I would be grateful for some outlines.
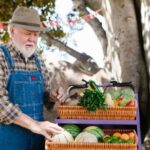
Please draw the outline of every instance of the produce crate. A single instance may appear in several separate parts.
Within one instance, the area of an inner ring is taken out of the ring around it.
[[[81,106],[76,106],[78,105],[73,106],[69,105],[63,105],[57,104],[56,107],[57,112],[59,117],[62,119],[91,119],[116,120],[134,120],[136,119],[137,103],[135,99],[135,105],[133,106],[128,106],[122,107],[118,106],[112,107],[107,107],[107,110],[99,109],[95,112],[89,112],[85,107]],[[104,85],[102,85],[103,89],[107,89],[116,87],[119,88],[129,87],[133,89],[135,89],[134,88],[130,82],[125,82],[121,83],[115,82],[113,81],[108,84]],[[87,87],[86,83],[85,85],[77,85],[70,86],[67,91],[68,95],[69,95],[71,91],[75,89],[80,87],[81,86],[81,88],[85,88]]]
[[[98,119],[121,120],[135,120],[136,116],[136,111],[137,107],[136,106],[124,107],[108,107],[107,110],[99,109],[95,112],[90,112],[85,108],[81,106],[73,106],[57,105],[56,108],[58,115],[61,119]]]
[[[120,144],[114,143],[77,143],[73,142],[71,143],[61,143],[51,142],[47,140],[46,139],[45,145],[45,149],[48,150],[137,150],[137,142],[138,144],[137,136],[135,132],[134,130],[135,135],[136,135],[135,138],[135,143],[131,144],[125,143],[118,143]],[[103,131],[107,134],[111,134],[115,132],[126,133],[131,132],[129,131],[134,131],[132,130],[117,130],[113,129],[115,130],[105,130]]]

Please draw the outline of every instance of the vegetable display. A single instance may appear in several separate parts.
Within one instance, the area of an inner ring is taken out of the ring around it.
[[[80,112],[84,114],[83,119],[87,119],[90,115],[93,120],[93,116],[95,116],[95,114],[99,114],[98,118],[99,120],[99,116],[104,118],[105,119],[109,119],[123,118],[124,114],[130,116],[130,113],[134,115],[134,114],[136,107],[136,96],[132,87],[117,86],[117,87],[109,85],[106,84],[103,89],[99,88],[104,86],[102,85],[103,86],[96,84],[93,80],[85,81],[85,82],[84,86],[71,85],[79,89],[79,91],[76,90],[77,96],[78,97],[71,97],[72,95],[69,98],[73,101],[67,101],[69,102],[62,104],[68,106],[66,107],[70,110],[64,115],[69,115],[74,112],[77,113],[72,117],[76,118],[76,116],[80,116],[81,119]],[[72,124],[67,124],[62,126],[69,135],[66,136],[66,134],[61,134],[56,136],[53,141],[57,142],[61,142],[68,143],[66,142],[89,143],[116,143],[112,145],[114,145],[118,144],[123,145],[123,143],[130,144],[137,144],[137,136],[135,131],[133,130],[113,129],[111,130],[106,128],[104,131],[99,127],[95,125],[87,126],[85,127]],[[119,107],[131,107],[132,111],[130,109],[118,108]],[[115,113],[119,110],[122,114],[123,111],[123,116],[121,113],[121,118],[119,113]],[[69,90],[68,94],[73,94],[70,91],[73,89]],[[98,110],[99,109],[103,109],[105,112]],[[102,116],[101,115],[101,111],[104,115],[104,117]],[[62,108],[67,108],[63,106],[62,106]],[[125,113],[129,111],[128,110],[130,111],[129,113]],[[111,108],[111,107],[115,107],[116,108]],[[115,115],[115,117],[112,116]],[[81,106],[83,107],[78,107]],[[87,110],[84,109],[86,108]],[[110,144],[105,144],[108,145]]]
[[[53,135],[51,139],[52,142],[57,142],[64,143],[73,142],[74,140],[73,136],[68,132],[66,131],[61,132],[63,133]]]
[[[93,112],[100,108],[104,109],[105,111],[106,109],[106,105],[104,95],[97,86],[95,82],[91,80],[89,80],[89,87],[83,91],[83,97],[82,95],[79,101],[79,105],[87,108],[87,110]]]
[[[90,133],[86,132],[82,132],[75,138],[75,142],[81,142],[79,143],[83,142],[82,143],[86,142],[90,143],[94,143],[98,142],[98,140],[96,136]]]
[[[101,131],[103,130],[96,126],[89,126],[85,128],[84,129],[83,131],[90,133],[96,136],[97,138],[98,139],[105,135],[103,131]]]
[[[105,92],[105,100],[108,106],[114,107],[116,106],[123,107],[130,106],[128,107],[133,106],[135,106],[135,94],[133,90],[134,89],[132,89],[129,87],[125,87],[121,89],[110,88],[110,89],[108,88]],[[112,101],[110,100],[111,98],[112,100]]]
[[[65,143],[73,142],[80,143],[115,143],[119,143],[117,144],[123,143],[134,144],[136,140],[136,133],[131,130],[128,131],[130,132],[120,132],[115,130],[115,132],[110,134],[106,133],[100,128],[97,126],[88,126],[82,129],[77,125],[71,124],[67,124],[62,126],[62,127],[66,130],[59,134],[57,134],[52,136],[51,140],[52,142]],[[71,135],[73,134],[74,136]]]
[[[61,126],[67,131],[75,138],[81,131],[81,130],[77,125],[71,124],[68,124]]]
[[[107,135],[103,136],[102,141],[100,142],[109,143],[130,143],[130,144],[134,143],[135,138],[135,134],[133,132],[127,133],[122,133],[117,132],[117,133],[112,134],[114,135]]]
[[[99,109],[107,110],[108,107],[135,107],[136,105],[136,99],[135,94],[132,88],[130,87],[105,87],[105,89],[100,89],[96,83],[92,80],[88,80],[90,81],[86,81],[85,80],[86,84],[83,89],[78,96],[78,99],[74,99],[69,101],[66,103],[64,103],[64,105],[77,106],[82,106],[86,108],[90,112],[95,112]]]

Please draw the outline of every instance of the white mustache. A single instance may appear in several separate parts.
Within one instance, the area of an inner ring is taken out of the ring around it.
[[[35,45],[35,43],[28,43],[24,45],[26,46],[30,46],[34,47]]]

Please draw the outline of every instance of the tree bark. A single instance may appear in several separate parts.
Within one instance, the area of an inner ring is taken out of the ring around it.
[[[145,109],[145,114],[146,118],[142,119],[144,120],[143,123],[145,123],[145,124],[147,128],[143,131],[145,132],[143,136],[145,136],[146,137],[143,137],[145,142],[150,140],[150,117],[149,119],[150,111],[150,99],[149,101],[150,95],[150,81],[149,83],[150,75],[150,58],[149,60],[150,52],[150,1],[148,0],[140,0],[136,1],[138,6],[139,6],[140,9],[139,10],[141,14],[141,23],[142,33],[143,41],[142,39],[143,44],[144,54],[143,54],[145,58],[146,64],[148,75],[148,79],[144,81],[146,81],[148,85],[146,90],[148,91],[148,96],[147,101],[144,101],[144,103],[147,109]],[[146,132],[146,136],[145,135]]]
[[[149,60],[150,52],[150,1],[148,0],[141,0],[141,21],[142,25],[143,41],[144,49],[146,61],[146,64],[148,69],[149,79],[150,77],[150,58]],[[150,82],[149,85],[150,87]]]
[[[142,60],[140,47],[139,42],[137,27],[136,16],[134,8],[134,5],[132,0],[115,0],[111,1],[107,0],[103,0],[102,3],[103,7],[105,11],[105,16],[107,24],[107,32],[106,30],[108,41],[107,56],[106,61],[107,61],[111,62],[109,64],[111,69],[114,73],[116,79],[120,81],[132,81],[137,89],[139,89],[141,70],[142,72],[141,68],[145,68]]]
[[[115,79],[121,81],[132,81],[136,89],[136,90],[139,94],[141,118],[144,120],[146,115],[146,108],[148,96],[148,80],[146,66],[142,53],[141,45],[140,44],[138,28],[137,23],[138,25],[135,11],[134,2],[133,0],[112,0],[114,1],[107,0],[103,0],[102,5],[105,11],[105,16],[107,24],[107,32],[106,30],[108,41],[108,46],[106,60],[106,68],[108,64],[108,66],[113,74]],[[145,125],[142,124],[142,135],[143,133],[143,129]]]

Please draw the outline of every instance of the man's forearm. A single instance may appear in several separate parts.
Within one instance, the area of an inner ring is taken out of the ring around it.
[[[51,135],[54,134],[61,133],[64,129],[60,127],[56,124],[52,123],[48,121],[45,121],[39,122],[35,120],[34,120],[28,116],[22,113],[23,114],[18,115],[20,116],[16,118],[13,123],[20,126],[25,128],[29,130],[34,133],[43,135],[44,136],[48,139],[50,140],[51,139]]]
[[[35,125],[36,125],[39,123],[35,120],[34,120],[30,117],[23,113],[21,113],[18,117],[14,119],[13,123],[20,126],[30,130],[32,131]]]

